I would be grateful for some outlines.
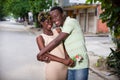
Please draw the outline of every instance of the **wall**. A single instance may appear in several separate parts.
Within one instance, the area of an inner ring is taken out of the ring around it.
[[[100,33],[107,33],[109,31],[107,26],[106,23],[102,23],[102,20],[100,19],[98,19],[97,32]],[[99,16],[101,12],[102,14],[101,6],[99,4],[98,9],[98,14]]]

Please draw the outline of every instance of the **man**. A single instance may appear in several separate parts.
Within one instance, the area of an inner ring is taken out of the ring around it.
[[[50,15],[51,13],[52,20],[55,24],[58,27],[63,26],[62,31],[61,33],[60,31],[60,34],[43,49],[41,51],[38,55],[37,58],[39,58],[39,56],[45,53],[50,51],[60,44],[62,40],[63,42],[64,40],[64,44],[67,52],[70,57],[76,62],[74,67],[68,69],[68,80],[88,80],[88,72],[89,70],[88,65],[89,67],[88,62],[88,57],[84,39],[83,34],[78,21],[74,19],[69,17],[65,18],[65,16],[64,16],[62,8],[60,7],[54,6],[56,7],[51,8]],[[80,57],[81,55],[82,57],[82,58]]]

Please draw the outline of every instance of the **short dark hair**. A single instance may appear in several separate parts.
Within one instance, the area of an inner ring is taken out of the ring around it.
[[[55,7],[52,7],[50,11],[57,10],[62,14],[63,13],[63,9],[62,8],[58,6],[53,6]]]

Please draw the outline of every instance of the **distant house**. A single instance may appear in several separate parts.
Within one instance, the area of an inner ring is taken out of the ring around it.
[[[109,31],[108,28],[104,22],[103,24],[100,18],[99,20],[99,16],[102,11],[101,10],[101,6],[97,4],[92,5],[88,4],[82,4],[78,3],[80,4],[76,3],[70,3],[69,0],[58,0],[60,6],[63,7],[64,11],[67,16],[70,16],[77,19],[79,22],[84,33],[107,33]]]

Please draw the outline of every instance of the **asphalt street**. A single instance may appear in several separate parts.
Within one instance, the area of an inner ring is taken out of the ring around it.
[[[29,32],[25,30],[24,26],[20,24],[17,24],[13,22],[0,22],[0,80],[44,80],[44,63],[38,62],[36,59],[36,55],[39,51],[36,44],[35,39],[36,36]]]

